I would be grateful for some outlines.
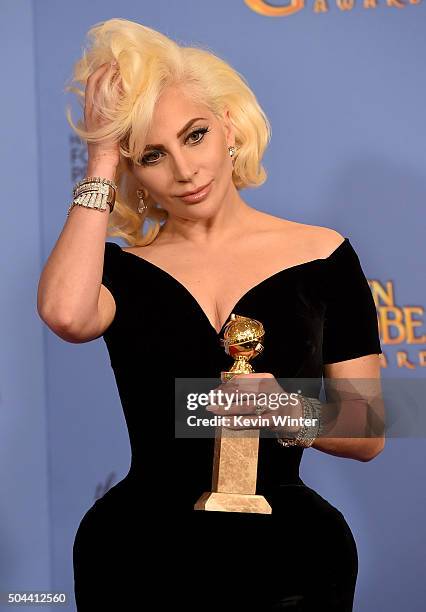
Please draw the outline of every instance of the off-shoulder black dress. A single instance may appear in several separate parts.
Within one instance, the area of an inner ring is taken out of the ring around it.
[[[213,439],[182,439],[174,436],[174,377],[218,377],[231,363],[219,342],[223,329],[218,334],[189,290],[162,268],[136,255],[122,250],[115,242],[106,242],[103,281],[116,300],[116,316],[104,335],[128,429],[132,454],[130,472],[85,513],[77,530],[73,548],[75,598],[78,612],[160,610],[272,611],[281,610],[344,612],[352,610],[358,567],[357,550],[353,535],[342,513],[301,480],[298,470],[304,450],[299,447],[284,448],[273,438],[260,438],[257,492],[265,496],[273,508],[272,515],[195,511],[192,506],[203,492],[211,490]],[[329,256],[282,269],[248,290],[238,301],[231,312],[260,320],[266,328],[265,349],[256,359],[255,371],[272,373],[276,378],[322,378],[323,365],[381,352],[375,303],[358,257],[347,237]]]

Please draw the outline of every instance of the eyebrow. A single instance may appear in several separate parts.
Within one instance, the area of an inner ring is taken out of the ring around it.
[[[198,117],[190,120],[182,129],[178,131],[177,136],[178,137],[180,137],[195,121],[200,120],[207,120],[207,118],[202,117]],[[145,152],[149,149],[160,149],[164,150],[166,148],[161,144],[147,144],[144,150]]]

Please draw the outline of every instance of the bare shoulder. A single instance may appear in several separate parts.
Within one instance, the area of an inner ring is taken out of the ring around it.
[[[320,226],[301,224],[300,231],[305,233],[307,239],[311,244],[316,253],[318,258],[328,258],[340,245],[345,239],[345,237],[337,231],[331,228]]]
[[[328,227],[312,225],[291,221],[287,221],[282,230],[285,232],[287,237],[291,234],[293,240],[299,244],[301,249],[314,258],[328,258],[343,242],[346,238],[337,231]]]
[[[280,241],[285,240],[284,244],[288,244],[292,250],[303,252],[307,258],[326,258],[346,239],[338,231],[327,227],[307,224],[286,219],[258,211],[260,214],[257,218],[264,223],[259,223],[257,227],[262,229],[262,226],[277,237]]]

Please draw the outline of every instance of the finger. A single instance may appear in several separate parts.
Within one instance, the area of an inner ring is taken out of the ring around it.
[[[113,63],[109,62],[105,62],[97,67],[89,76],[87,80],[92,81],[97,79],[101,77],[101,75],[105,73],[107,69],[111,67]]]
[[[240,373],[233,376],[232,380],[237,380],[255,378],[274,378],[274,374],[267,372],[252,372],[250,373]]]
[[[211,389],[210,393],[212,396],[214,404],[223,403],[227,404],[233,401],[236,397],[236,391],[237,391],[236,387],[232,386],[231,383],[227,382],[222,384],[215,388]]]
[[[259,429],[259,425],[258,420],[253,417],[253,415],[231,415],[224,426],[225,427],[232,430]]]
[[[113,75],[111,79],[112,87],[118,89],[119,94],[123,94],[124,92],[122,80],[121,75],[118,69],[117,69],[115,73]]]
[[[244,374],[240,374],[236,375],[231,379],[230,384],[242,391],[247,392],[253,392],[258,391],[260,387],[265,385],[265,383],[268,384],[269,380],[272,379],[275,381],[275,377],[270,373],[258,373],[254,372],[252,373]]]
[[[124,92],[122,85],[122,80],[118,62],[115,61],[108,64],[109,69],[100,74],[98,81],[97,79],[95,90],[99,91],[104,82],[109,82],[110,87],[112,91],[118,90],[119,94],[123,94]]]
[[[262,373],[254,375],[254,374],[247,378],[238,378],[234,383],[235,392],[246,393],[256,393],[265,396],[269,394],[277,394],[283,401],[288,397],[288,393],[284,389],[278,382],[276,378],[270,373]]]
[[[252,415],[233,415],[228,417],[223,425],[224,428],[235,430],[244,430],[269,429],[272,425],[269,419]]]
[[[85,107],[84,112],[85,120],[95,121],[98,117],[96,111],[100,88],[105,80],[110,79],[112,88],[117,83],[120,86],[121,79],[116,79],[114,77],[119,76],[119,71],[117,71],[117,64],[113,65],[111,62],[107,62],[98,67],[89,77],[86,84],[85,97]],[[114,79],[115,79],[116,83],[114,83]]]
[[[116,69],[111,64],[111,62],[106,62],[98,67],[94,72],[90,74],[87,80],[86,85],[86,90],[93,98],[93,94],[102,78],[106,77],[110,71],[110,69]]]
[[[236,393],[243,391],[241,390],[247,391],[248,389],[255,388],[253,385],[249,386],[250,382],[246,380],[239,383],[236,381],[234,383],[233,379],[225,383],[223,383],[214,389],[212,390],[215,392],[221,391],[224,394],[231,396]]]
[[[260,406],[254,402],[251,401],[246,403],[232,403],[228,405],[210,405],[206,407],[206,411],[213,414],[221,415],[225,416],[230,415],[254,415],[259,416],[256,412],[256,408],[261,408],[263,413],[265,406]]]

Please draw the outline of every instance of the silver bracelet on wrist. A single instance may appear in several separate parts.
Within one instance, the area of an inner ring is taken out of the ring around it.
[[[75,184],[73,191],[73,200],[68,209],[67,214],[68,217],[74,206],[81,206],[98,210],[103,212],[109,208],[110,214],[114,208],[117,186],[114,181],[101,177],[87,177]]]
[[[280,444],[285,447],[296,446],[301,446],[306,448],[310,447],[319,435],[321,427],[321,412],[322,402],[316,398],[309,397],[309,398],[302,395],[297,395],[302,406],[302,412],[303,424],[296,437],[294,438],[286,438],[278,437],[277,439]],[[309,425],[306,424],[306,419],[309,419],[313,422]]]

